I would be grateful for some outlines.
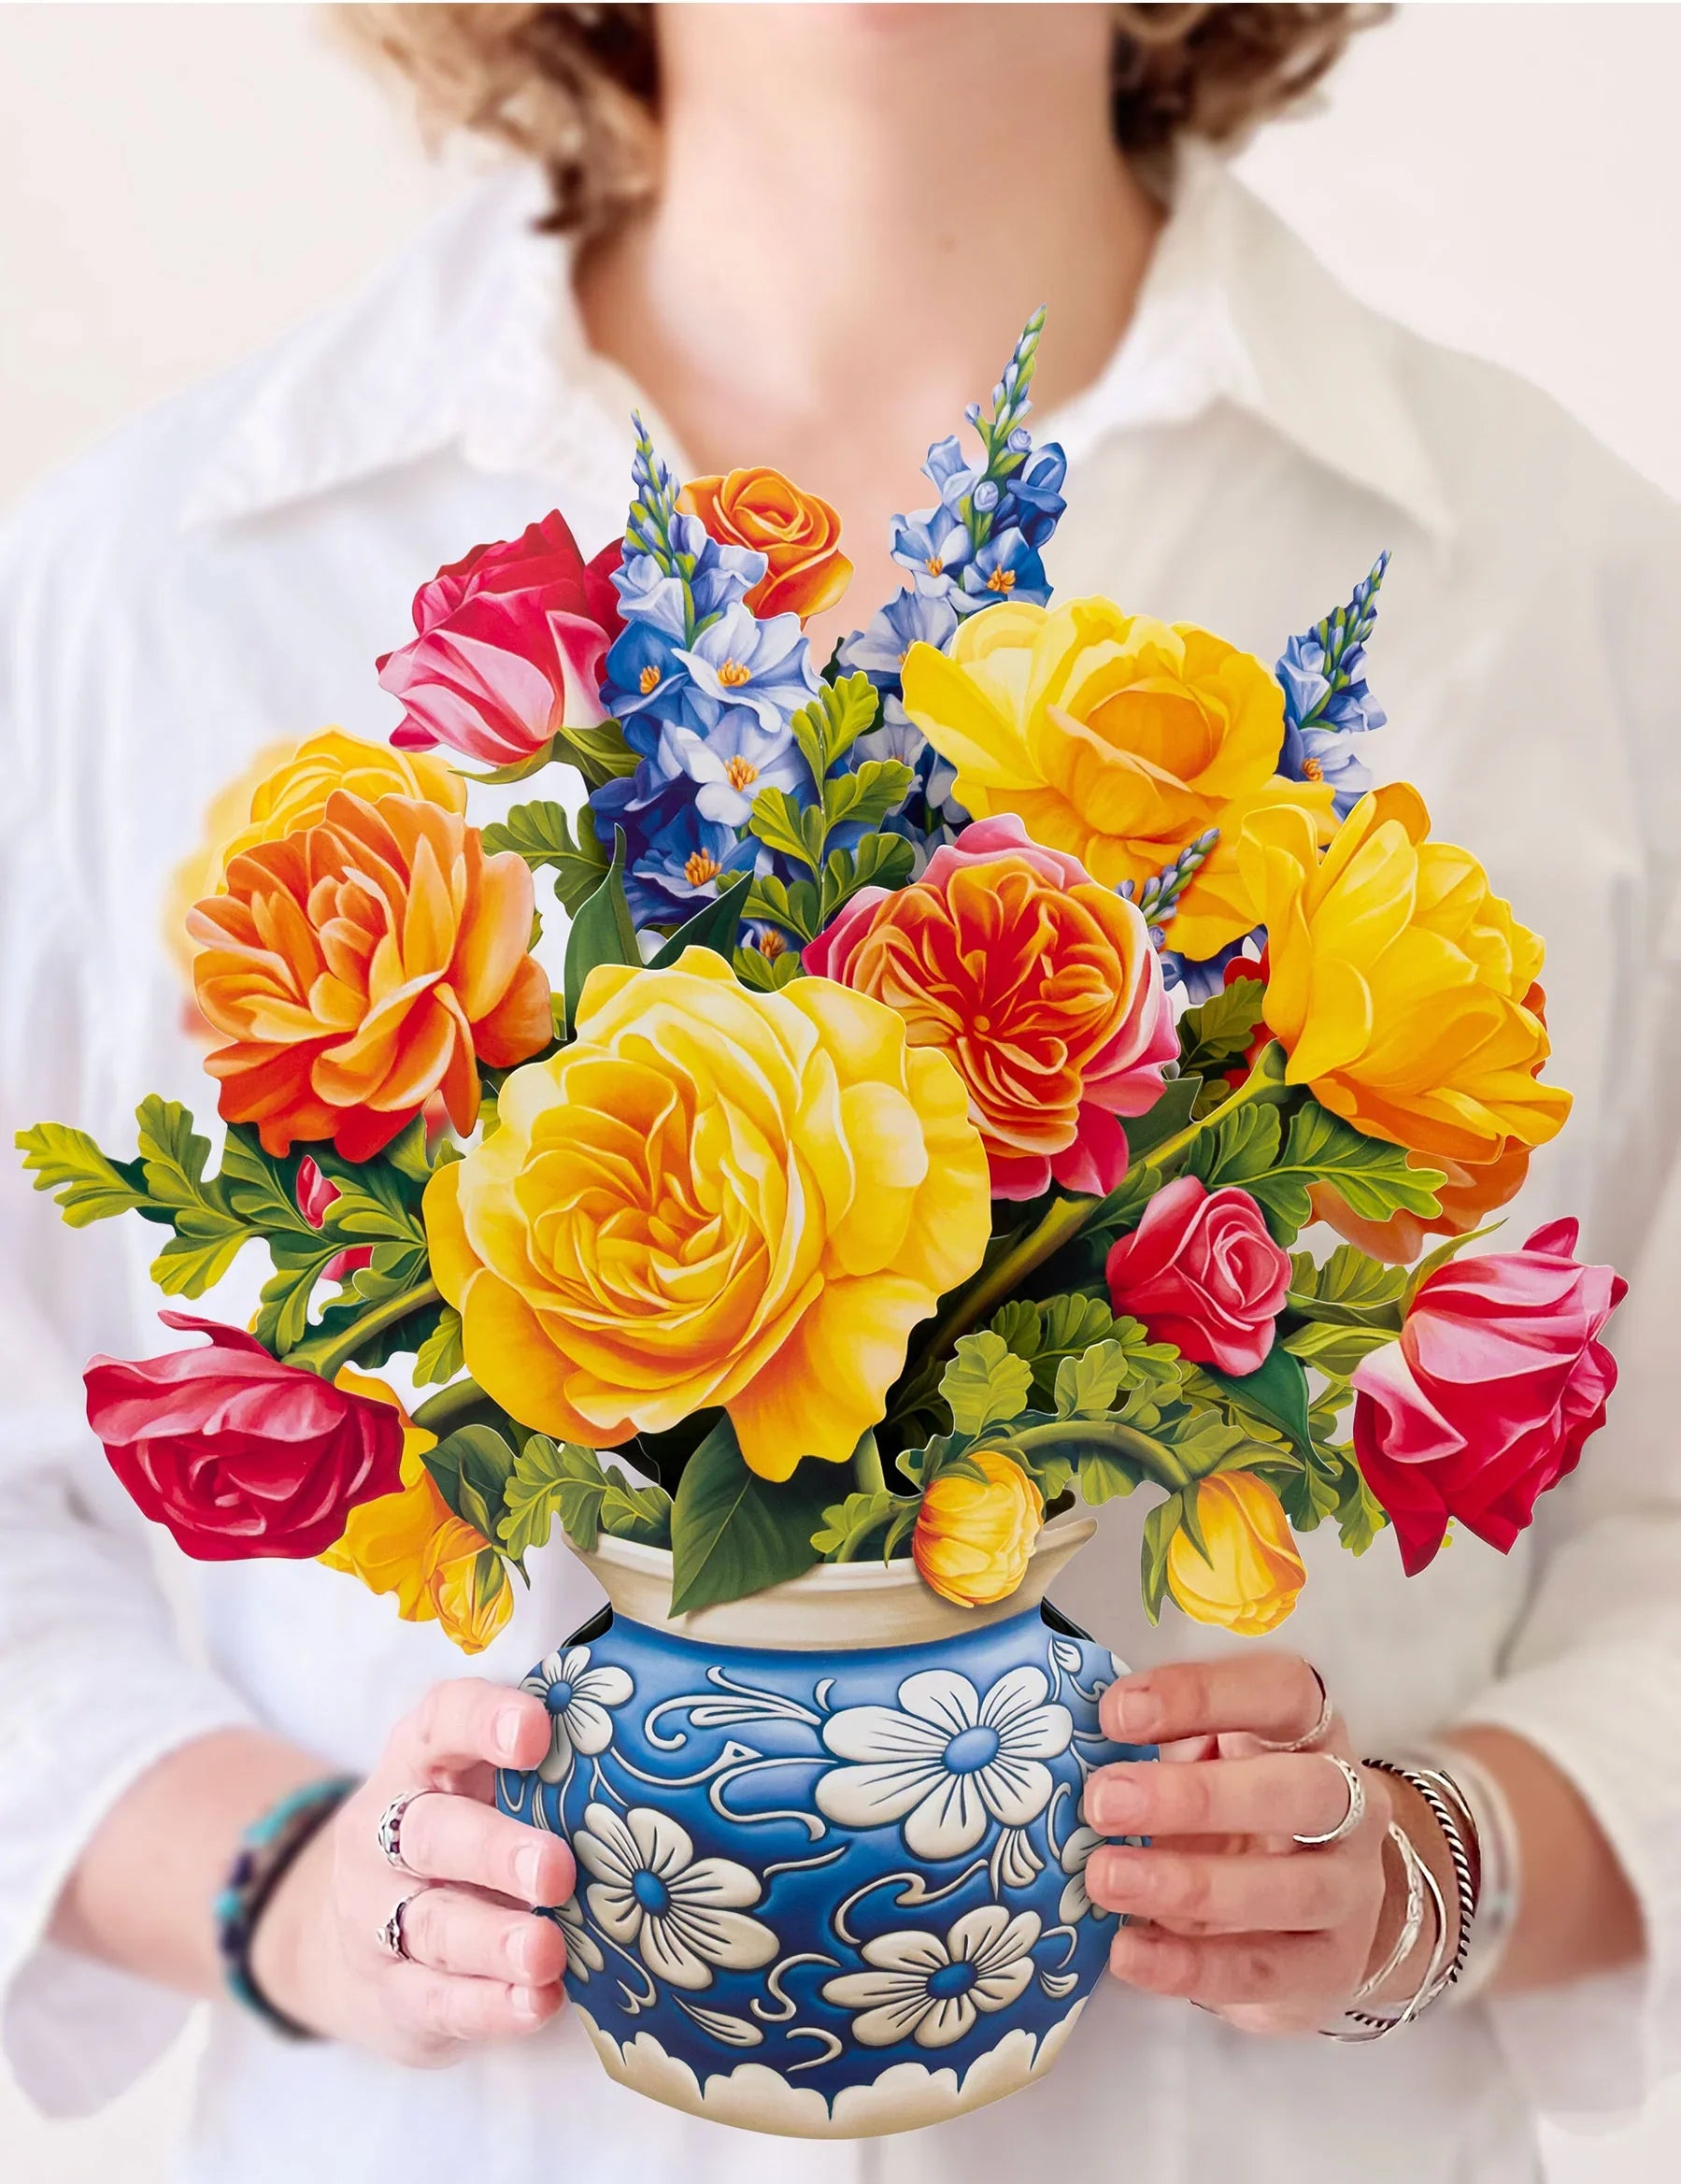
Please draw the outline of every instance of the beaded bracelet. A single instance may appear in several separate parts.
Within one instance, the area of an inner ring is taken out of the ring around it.
[[[293,2040],[317,2036],[281,2011],[264,1994],[254,1979],[249,1958],[256,1927],[278,1885],[309,1841],[359,1785],[355,1777],[336,1776],[298,1788],[286,1795],[248,1827],[213,1907],[218,1949],[227,1984],[235,1998],[276,2031]]]

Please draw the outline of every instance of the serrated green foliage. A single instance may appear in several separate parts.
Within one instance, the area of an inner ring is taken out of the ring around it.
[[[732,960],[736,976],[749,990],[767,992],[778,991],[803,975],[800,956],[791,949],[771,958],[757,948],[737,948]]]
[[[819,1559],[811,1541],[835,1480],[833,1469],[811,1458],[804,1459],[787,1481],[773,1482],[760,1477],[746,1465],[732,1424],[724,1415],[692,1454],[681,1474],[672,1517],[673,1586],[671,1612],[676,1615],[740,1597],[801,1574]]]
[[[744,915],[748,921],[774,925],[803,946],[816,937],[822,922],[821,897],[818,884],[810,879],[785,882],[772,874],[755,878],[744,906]]]
[[[1277,1158],[1283,1130],[1277,1109],[1268,1106],[1246,1105],[1214,1121],[1190,1143],[1180,1173],[1199,1178],[1209,1191],[1229,1187],[1247,1188],[1271,1169]]]
[[[1347,1244],[1341,1244],[1319,1264],[1306,1251],[1292,1254],[1287,1309],[1303,1319],[1347,1327],[1379,1328],[1398,1332],[1409,1279],[1407,1268],[1389,1265]]]
[[[504,1548],[517,1559],[547,1544],[556,1515],[569,1540],[584,1553],[594,1552],[602,1533],[660,1548],[670,1544],[672,1505],[670,1496],[658,1484],[634,1485],[617,1464],[605,1464],[595,1450],[570,1442],[557,1443],[544,1435],[530,1435],[515,1461],[506,1490],[498,1534]]]
[[[1033,1380],[1033,1368],[1010,1350],[1001,1336],[990,1331],[961,1336],[938,1386],[957,1433],[977,1437],[990,1427],[1018,1418],[1028,1406]]]
[[[552,869],[555,895],[569,917],[574,917],[601,883],[608,868],[609,854],[596,834],[587,807],[572,821],[560,804],[545,801],[514,806],[502,821],[487,824],[481,832],[487,852],[514,851],[534,870]]]
[[[880,697],[865,674],[856,673],[822,685],[814,700],[791,714],[790,727],[807,766],[814,789],[818,789],[861,735],[872,729],[879,708]]]
[[[1392,1333],[1378,1327],[1363,1327],[1310,1321],[1294,1328],[1281,1338],[1284,1349],[1304,1365],[1332,1378],[1346,1379],[1367,1354],[1397,1338]]]
[[[1167,1558],[1172,1540],[1179,1527],[1184,1512],[1184,1498],[1175,1492],[1149,1509],[1145,1520],[1141,1549],[1141,1588],[1146,1614],[1152,1624],[1159,1622],[1161,1606],[1167,1591]]]
[[[453,1306],[440,1306],[438,1325],[417,1349],[413,1377],[419,1386],[443,1385],[455,1378],[464,1367],[461,1315]]]
[[[821,806],[825,823],[829,830],[842,824],[856,824],[873,829],[905,799],[913,783],[912,768],[899,760],[868,760],[854,770],[834,775],[823,784]]]
[[[775,852],[805,865],[814,877],[821,870],[828,827],[822,810],[817,804],[803,807],[794,797],[776,788],[764,788],[755,796],[748,822],[750,833]]]
[[[1120,1341],[1105,1340],[1093,1344],[1078,1357],[1065,1356],[1057,1367],[1053,1394],[1055,1413],[1061,1419],[1106,1417],[1115,1406],[1120,1388],[1127,1377],[1129,1361],[1125,1346]]]
[[[842,1562],[862,1559],[866,1550],[879,1553],[883,1561],[890,1560],[914,1525],[920,1497],[905,1497],[880,1490],[850,1493],[843,1502],[825,1507],[820,1527],[812,1535],[811,1545],[824,1561]]]
[[[868,885],[894,891],[908,883],[915,862],[911,844],[901,835],[890,834],[865,834],[851,849],[835,849],[828,853],[823,871],[820,903],[820,922],[825,926],[853,895]]]
[[[1180,1067],[1185,1074],[1217,1075],[1242,1060],[1261,1025],[1265,989],[1262,979],[1242,978],[1215,992],[1209,999],[1187,1010],[1177,1025],[1181,1048]]]
[[[423,1452],[422,1461],[450,1510],[489,1542],[497,1541],[506,1494],[516,1463],[515,1449],[502,1435],[488,1425],[463,1425]]]
[[[582,991],[591,970],[603,965],[640,966],[642,960],[623,885],[626,848],[624,830],[615,827],[613,850],[605,876],[575,914],[567,938],[564,964],[564,987],[568,1021],[575,1024]]]
[[[697,947],[713,951],[732,963],[746,900],[754,883],[751,874],[739,878],[701,909],[665,941],[650,960],[649,967],[658,969],[675,966],[687,948]]]
[[[1312,1218],[1308,1188],[1317,1182],[1332,1185],[1357,1219],[1382,1222],[1402,1210],[1424,1217],[1439,1210],[1436,1191],[1446,1179],[1441,1172],[1412,1164],[1403,1149],[1363,1135],[1309,1099],[1294,1112],[1275,1166],[1245,1185],[1261,1206],[1275,1239],[1288,1245]]]
[[[34,1175],[36,1190],[52,1192],[66,1224],[78,1228],[131,1210],[148,1212],[151,1203],[139,1163],[118,1163],[103,1152],[87,1133],[48,1121],[16,1132],[14,1143],[24,1155],[23,1167]]]

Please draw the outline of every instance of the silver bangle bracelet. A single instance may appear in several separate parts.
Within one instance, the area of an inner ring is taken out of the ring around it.
[[[1426,1885],[1422,1861],[1404,1831],[1392,1821],[1388,1826],[1388,1838],[1395,1847],[1401,1858],[1407,1883],[1407,1898],[1403,1922],[1392,1948],[1381,1965],[1356,1989],[1352,2000],[1360,2003],[1384,1987],[1412,1954],[1421,1934],[1426,1899]]]
[[[1323,2029],[1321,2036],[1341,2044],[1368,2044],[1385,2037],[1413,2021],[1444,1989],[1450,1952],[1446,1908],[1439,1884],[1425,1861],[1414,1850],[1415,1866],[1435,1911],[1435,1934],[1431,1956],[1415,1993],[1397,2015],[1382,2015],[1351,2007],[1345,2012],[1341,2025]]]
[[[1443,1741],[1426,1745],[1419,1756],[1437,1776],[1447,1780],[1467,1813],[1476,1839],[1479,1880],[1476,1928],[1474,1943],[1456,1990],[1455,2001],[1469,2001],[1484,1992],[1499,1970],[1517,1918],[1522,1877],[1520,1839],[1503,1789],[1490,1769],[1468,1752]]]
[[[1476,1918],[1478,1899],[1470,1847],[1453,1806],[1428,1772],[1383,1759],[1368,1759],[1363,1764],[1407,1783],[1425,1804],[1439,1828],[1454,1871],[1457,1899],[1458,1931],[1451,1962],[1441,1981],[1441,1991],[1457,1983],[1468,1955]],[[1426,1998],[1427,2002],[1438,1999],[1433,1993]]]

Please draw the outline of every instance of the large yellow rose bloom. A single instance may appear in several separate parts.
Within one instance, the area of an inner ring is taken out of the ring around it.
[[[955,766],[957,800],[976,818],[1014,811],[1037,843],[1076,856],[1096,879],[1113,887],[1129,880],[1140,887],[1211,828],[1220,839],[1184,893],[1165,934],[1169,946],[1202,960],[1251,930],[1260,920],[1236,856],[1243,822],[1252,813],[1280,803],[1300,810],[1322,840],[1334,825],[1331,786],[1283,780],[1276,772],[1284,737],[1283,692],[1261,661],[1199,628],[1125,614],[1110,601],[1091,597],[1053,608],[1006,603],[973,616],[961,625],[947,654],[920,642],[910,649],[902,670],[905,709],[931,744]]]
[[[637,1430],[662,1431],[711,1405],[727,1408],[748,1463],[762,1477],[784,1480],[804,1455],[845,1462],[863,1431],[878,1420],[914,1326],[980,1263],[990,1231],[989,1164],[957,1071],[943,1052],[907,1046],[903,1020],[880,1002],[814,978],[772,993],[748,992],[715,953],[691,948],[670,970],[599,966],[582,989],[573,1046],[514,1072],[502,1086],[496,1132],[429,1183],[423,1208],[435,1281],[463,1315],[465,1361],[480,1386],[526,1425],[595,1447],[614,1446]]]
[[[1291,1614],[1306,1572],[1281,1504],[1274,1489],[1251,1472],[1230,1472],[1211,1476],[1196,1484],[1196,1510],[1208,1555],[1205,1559],[1183,1527],[1175,1533],[1168,1549],[1168,1587],[1178,1606],[1194,1620],[1225,1628],[1243,1637],[1271,1634]]]
[[[264,746],[245,771],[218,793],[206,812],[202,843],[176,868],[168,890],[165,935],[182,966],[190,966],[194,950],[185,932],[187,912],[201,899],[224,891],[229,864],[241,852],[321,822],[332,792],[342,788],[372,803],[390,793],[432,803],[461,815],[466,810],[466,783],[433,753],[397,750],[359,739],[334,726],[301,741],[279,741]]]
[[[1310,1086],[1318,1102],[1368,1135],[1474,1167],[1495,1162],[1514,1144],[1532,1148],[1553,1137],[1569,1113],[1571,1094],[1537,1080],[1550,1048],[1536,982],[1545,952],[1540,938],[1517,921],[1475,859],[1459,847],[1429,840],[1429,814],[1416,789],[1398,783],[1369,794],[1351,813],[1322,859],[1306,821],[1286,810],[1258,814],[1247,827],[1240,856],[1268,932],[1267,1025],[1289,1051],[1288,1081]]]

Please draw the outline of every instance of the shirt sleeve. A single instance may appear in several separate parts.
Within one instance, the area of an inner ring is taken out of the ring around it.
[[[1603,1103],[1603,1124],[1575,1173],[1595,1178],[1583,1256],[1614,1262],[1631,1288],[1607,1334],[1620,1371],[1604,1428],[1587,1445],[1577,1473],[1541,1506],[1539,1579],[1495,1680],[1462,1710],[1461,1722],[1496,1725],[1525,1737],[1557,1765],[1584,1797],[1631,1882],[1644,1918],[1647,1957],[1642,1965],[1562,1989],[1499,1998],[1489,2004],[1498,2036],[1538,2110],[1564,2117],[1629,2110],[1681,2062],[1681,1355],[1675,1322],[1681,1301],[1681,898],[1675,861],[1681,817],[1674,683],[1652,644],[1681,571],[1681,526],[1665,505],[1656,538],[1641,542],[1603,601],[1603,684],[1621,718],[1606,724],[1628,753],[1631,836],[1640,840],[1639,880],[1624,905],[1625,954],[1604,971],[1626,996],[1604,1068],[1617,1092]],[[1560,889],[1557,916],[1569,917],[1569,889]]]
[[[112,1025],[115,997],[90,933],[73,850],[77,797],[97,790],[49,747],[51,715],[22,704],[22,650],[0,632],[0,749],[7,752],[7,792],[0,827],[0,2044],[24,2093],[50,2114],[83,2113],[120,2091],[171,2042],[191,2006],[185,1999],[54,1946],[47,1935],[55,1903],[84,1848],[125,1791],[164,1755],[202,1735],[249,1720],[237,1695],[190,1659],[154,1570],[147,1530],[109,1474],[85,1423],[80,1371],[89,1353],[144,1344],[135,1254],[145,1239],[121,1237],[127,1218],[86,1235],[65,1228],[51,1199],[32,1192],[11,1142],[17,1129],[47,1117],[107,1130],[139,1096]]]

